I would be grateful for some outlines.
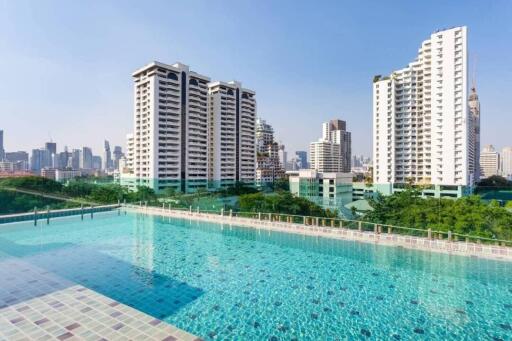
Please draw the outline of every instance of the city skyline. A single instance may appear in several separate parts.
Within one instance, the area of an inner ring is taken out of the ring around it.
[[[137,67],[153,60],[184,61],[216,79],[244,79],[244,84],[258,92],[259,118],[272,121],[276,134],[290,153],[306,149],[317,134],[309,128],[334,117],[347,121],[353,131],[353,154],[371,155],[371,78],[377,74],[386,74],[396,68],[398,63],[404,66],[414,57],[417,43],[436,30],[459,25],[468,25],[470,50],[468,75],[471,81],[476,68],[476,83],[482,106],[482,145],[491,143],[499,148],[512,144],[505,132],[512,119],[501,91],[512,77],[512,72],[506,60],[511,25],[507,21],[512,8],[511,4],[503,1],[490,3],[468,2],[443,3],[444,13],[436,12],[436,3],[420,4],[404,3],[400,6],[352,4],[348,6],[329,2],[311,9],[308,5],[285,2],[279,4],[261,3],[241,3],[237,8],[225,7],[221,12],[216,5],[200,2],[172,4],[172,12],[194,13],[202,24],[192,30],[178,15],[165,22],[142,15],[137,25],[134,18],[144,12],[135,3],[120,11],[111,4],[97,3],[90,9],[77,4],[49,5],[36,3],[0,3],[0,45],[5,52],[1,69],[7,81],[1,86],[2,128],[5,132],[5,147],[6,151],[29,150],[51,139],[75,146],[88,145],[99,151],[106,136],[115,145],[126,147],[125,134],[133,129],[131,115],[133,109],[130,73]],[[271,9],[271,18],[264,25],[257,19]],[[421,17],[403,15],[412,11],[424,13]],[[21,94],[31,93],[31,101],[21,100]],[[313,21],[314,25],[302,26],[305,19]],[[80,83],[67,84],[70,79],[81,79]],[[85,24],[92,19],[97,23],[95,27]],[[379,24],[379,18],[386,18],[386,25]],[[224,58],[232,53],[238,57]],[[239,38],[251,36],[247,41]],[[49,87],[48,82],[58,82]]]

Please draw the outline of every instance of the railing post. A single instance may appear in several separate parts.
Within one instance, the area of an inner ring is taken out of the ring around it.
[[[37,226],[37,207],[34,207],[34,226]]]
[[[162,210],[165,210],[165,203],[162,203]]]
[[[303,216],[303,225],[306,225],[306,218],[307,217]]]
[[[258,212],[258,220],[262,221],[261,220],[261,212]]]
[[[335,223],[334,219],[331,219],[331,227],[334,228]]]
[[[392,227],[390,226],[388,226],[388,234],[391,234],[392,232]]]
[[[189,208],[189,213],[191,216],[192,212],[192,205],[190,205]]]
[[[230,219],[231,219],[233,215],[233,211],[231,208],[229,214]]]
[[[50,209],[48,204],[47,206],[47,225],[49,225],[50,219]]]
[[[224,216],[224,208],[221,208],[221,216]]]
[[[428,228],[427,233],[427,235],[428,239],[432,239],[432,232],[431,228]]]
[[[270,222],[272,221],[272,214],[270,213],[268,213],[268,217]]]
[[[198,205],[196,211],[198,213],[200,213],[200,210]]]
[[[147,211],[147,203],[149,202],[145,201],[144,206],[145,204],[145,208]]]
[[[339,227],[342,228],[343,228],[343,220],[340,220],[340,222]]]
[[[142,201],[139,201],[139,206],[142,207]]]
[[[452,240],[452,232],[450,231],[448,231],[448,241],[451,242]]]
[[[316,226],[319,226],[319,219],[320,218],[316,217]]]
[[[376,224],[374,224],[374,233],[377,234],[378,232],[378,225]]]
[[[90,216],[92,220],[93,218],[93,205],[91,205],[90,208],[91,209]]]
[[[361,233],[362,229],[362,222],[360,221],[358,221],[358,231],[360,231]]]
[[[84,216],[84,208],[82,203],[81,205],[81,220],[83,220]]]

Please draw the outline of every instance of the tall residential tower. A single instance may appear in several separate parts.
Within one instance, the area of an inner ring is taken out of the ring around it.
[[[467,27],[457,27],[434,32],[429,38],[422,43],[415,60],[402,69],[396,71],[387,77],[375,76],[373,83],[373,140],[374,184],[381,193],[388,194],[408,183],[424,185],[424,195],[441,196],[460,196],[468,193],[475,179],[477,161],[474,150],[479,141],[474,120],[470,118],[468,107],[467,80]]]
[[[255,146],[254,129],[256,112],[255,93],[242,87],[239,82],[210,82],[210,78],[190,70],[189,66],[179,63],[171,65],[153,62],[133,73],[134,85],[134,132],[128,139],[126,170],[121,173],[121,183],[132,186],[148,186],[158,192],[169,188],[183,192],[192,192],[198,189],[234,183],[238,181],[254,182],[256,150]]]

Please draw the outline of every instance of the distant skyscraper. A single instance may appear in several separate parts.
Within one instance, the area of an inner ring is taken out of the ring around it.
[[[82,150],[80,162],[80,168],[83,169],[93,169],[93,154],[91,148],[87,147],[83,147]]]
[[[278,155],[279,159],[279,161],[285,170],[287,169],[288,163],[287,152],[284,145],[279,145]]]
[[[27,152],[23,151],[20,151],[16,152],[9,152],[5,153],[5,159],[10,162],[13,163],[15,171],[16,170],[23,171],[27,171],[29,168],[29,155]]]
[[[266,123],[266,121],[261,119],[257,119],[256,124],[256,131],[257,151],[260,153],[267,153],[267,145],[274,143],[274,131],[271,125]]]
[[[264,120],[258,119],[256,122],[256,143],[258,154],[256,160],[257,160],[256,175],[256,185],[260,187],[266,186],[275,183],[275,181],[284,177],[285,175],[285,166],[280,162],[279,153],[279,149],[280,147],[278,143],[274,141],[274,131],[270,124],[267,124]]]
[[[82,161],[82,150],[78,149],[73,149],[71,155],[71,168],[74,170],[79,170],[81,167]]]
[[[323,132],[323,140],[332,142],[340,145],[341,172],[351,172],[351,133],[346,130],[346,122],[342,120],[337,119],[323,124],[322,128]]]
[[[32,153],[30,160],[30,169],[35,173],[40,173],[41,169],[52,167],[49,163],[50,158],[50,154],[48,150],[44,149],[34,149],[33,148]]]
[[[27,152],[23,151],[20,151],[16,152],[11,152],[5,153],[5,157],[7,161],[12,162],[24,161],[27,162],[29,161],[29,156]]]
[[[300,163],[299,167],[301,168],[299,169],[308,169],[309,167],[308,159],[306,151],[296,151],[296,156],[298,159]]]
[[[92,159],[92,169],[97,170],[101,170],[102,168],[102,158],[99,156],[93,156]]]
[[[105,140],[104,143],[104,159],[103,157],[104,163],[104,168],[105,170],[109,170],[113,168],[112,156],[110,147],[109,142],[110,141]]]
[[[46,142],[45,145],[45,149],[49,151],[51,155],[52,154],[56,154],[56,151],[57,147],[55,142]]]
[[[55,164],[55,160],[56,150],[57,148],[56,143],[52,142],[46,142],[45,144],[45,148],[43,148],[47,151],[46,155],[47,159],[45,163],[46,164],[45,167],[49,167],[52,168],[57,167]]]
[[[474,180],[478,180],[480,177],[480,167],[479,163],[480,157],[480,104],[478,96],[476,92],[476,88],[473,84],[471,91],[468,102],[470,118],[470,127],[468,133],[469,154],[468,165],[470,170],[474,175]]]
[[[385,194],[392,192],[396,184],[414,183],[424,185],[432,185],[436,192],[430,194],[437,195],[450,191],[447,195],[460,195],[470,192],[466,189],[473,185],[476,159],[473,146],[477,144],[477,137],[472,132],[476,123],[470,117],[468,110],[467,77],[467,27],[456,27],[432,33],[429,39],[424,41],[419,49],[417,58],[404,68],[396,71],[387,77],[375,76],[373,82],[373,175],[374,185]]]
[[[117,170],[119,167],[119,161],[123,156],[123,154],[121,146],[116,146],[114,147],[113,156],[113,168]]]
[[[4,141],[4,137],[3,130],[0,130],[0,161],[4,160],[5,156]]]
[[[55,168],[61,169],[65,169],[66,168],[71,167],[70,164],[71,153],[67,151],[67,148],[65,151],[58,153],[56,160],[57,160],[57,165],[56,163]]]
[[[493,145],[486,145],[480,154],[480,175],[482,179],[487,178],[491,176],[499,174],[500,156],[498,152],[495,149]]]
[[[505,147],[502,149],[501,158],[501,174],[508,179],[512,179],[512,147]]]

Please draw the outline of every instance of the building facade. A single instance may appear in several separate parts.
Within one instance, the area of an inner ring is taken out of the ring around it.
[[[326,209],[341,212],[344,206],[352,201],[352,177],[350,173],[319,172],[315,170],[301,170],[297,172],[290,172],[289,176],[290,192],[296,196],[305,198]]]
[[[261,188],[266,187],[272,187],[276,180],[283,179],[285,176],[285,172],[284,165],[281,163],[279,155],[280,145],[274,140],[274,131],[270,124],[267,124],[265,120],[258,119],[256,123],[256,133],[257,159],[256,176],[255,178],[256,186]]]
[[[468,161],[470,172],[474,173],[474,180],[476,181],[480,179],[480,167],[479,163],[480,159],[480,151],[481,147],[480,142],[480,104],[478,96],[476,91],[476,87],[473,85],[470,92],[468,104],[470,125],[469,130],[469,136],[470,158],[469,156]]]
[[[310,168],[316,170],[320,172],[329,172],[329,173],[342,171],[342,163],[341,158],[340,145],[331,141],[320,139],[319,141],[310,143]]]
[[[501,161],[501,175],[509,180],[512,180],[512,147],[504,147],[502,150],[500,157]]]
[[[309,167],[309,165],[307,153],[306,151],[296,151],[295,156],[296,154],[297,161],[297,165],[299,169],[308,169]]]
[[[322,124],[322,130],[323,134],[322,139],[326,141],[332,142],[339,145],[340,152],[341,172],[351,172],[351,133],[347,131],[346,126],[346,122],[342,120],[336,119]]]
[[[103,159],[104,163],[103,168],[106,170],[111,170],[113,167],[112,155],[109,141],[105,140],[104,143],[104,154]]]
[[[216,187],[232,184],[238,181],[254,183],[256,158],[255,135],[256,104],[254,92],[242,87],[240,82],[210,82],[210,78],[190,70],[189,66],[179,63],[171,65],[153,62],[133,73],[134,85],[134,132],[128,139],[126,169],[120,173],[121,183],[133,187],[138,185],[147,186],[158,192],[169,188],[183,192],[193,192],[201,188]]]
[[[495,149],[493,145],[486,145],[482,150],[480,154],[480,178],[482,179],[487,178],[491,176],[498,175],[500,174],[500,155]]]
[[[210,187],[215,188],[228,186],[238,182],[254,185],[256,174],[256,117],[257,109],[256,105],[255,92],[242,87],[241,83],[236,81],[224,82],[217,81],[208,84],[209,108],[209,177]]]
[[[91,148],[87,147],[83,147],[80,154],[80,161],[79,168],[82,169],[93,169],[93,153]]]
[[[476,130],[474,120],[470,119],[468,111],[467,82],[467,27],[456,27],[449,29],[435,32],[420,47],[417,58],[406,67],[394,72],[388,77],[375,76],[373,83],[373,178],[374,184],[384,194],[388,194],[408,183],[420,185],[428,189],[435,189],[433,196],[442,196],[445,189],[465,194],[470,192],[475,179],[475,163],[474,146],[479,143],[477,134],[470,133]]]
[[[3,130],[0,130],[0,161],[3,161],[5,157],[4,140],[4,134]]]

